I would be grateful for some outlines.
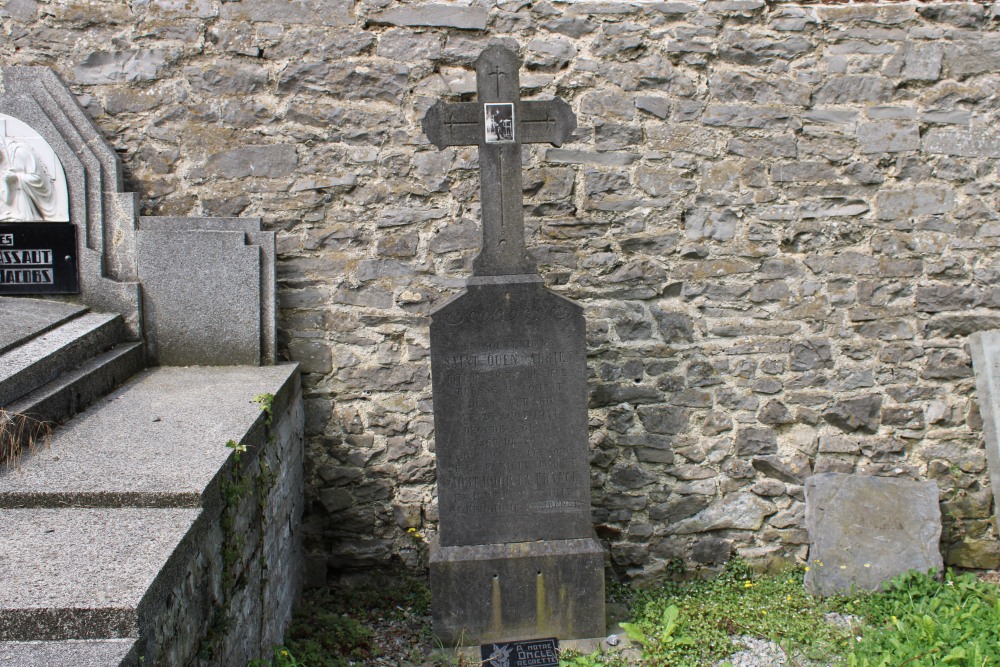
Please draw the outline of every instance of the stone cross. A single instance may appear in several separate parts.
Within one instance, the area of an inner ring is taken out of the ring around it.
[[[483,51],[476,61],[478,102],[445,103],[439,99],[426,113],[422,127],[431,142],[440,149],[450,146],[479,145],[483,242],[481,253],[473,261],[473,274],[479,277],[537,273],[536,262],[525,248],[521,164],[521,143],[548,143],[557,146],[568,140],[576,126],[576,118],[568,104],[562,99],[543,101],[521,101],[519,95],[519,61],[515,52],[496,44]]]

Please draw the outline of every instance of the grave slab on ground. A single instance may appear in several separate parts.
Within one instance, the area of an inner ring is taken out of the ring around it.
[[[892,578],[913,569],[925,572],[931,569],[942,571],[943,561],[939,546],[942,527],[937,484],[933,481],[917,482],[903,479],[831,473],[810,476],[805,482],[806,512],[805,519],[810,541],[809,568],[805,577],[805,587],[808,593],[822,595],[848,594],[855,589],[875,591]]]

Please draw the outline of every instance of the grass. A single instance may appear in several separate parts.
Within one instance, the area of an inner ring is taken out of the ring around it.
[[[22,453],[33,451],[39,443],[45,443],[51,432],[50,424],[20,413],[16,413],[0,408],[0,469],[17,468]]]
[[[630,620],[622,625],[639,651],[584,654],[565,652],[560,667],[698,667],[721,664],[740,647],[733,644],[733,637],[751,637],[772,642],[784,650],[789,667],[831,665],[842,667],[1000,667],[1000,586],[969,575],[948,573],[942,578],[911,572],[893,580],[883,593],[824,598],[809,596],[803,590],[804,567],[760,574],[739,560],[732,562],[715,578],[666,583],[652,589],[638,590],[625,586],[611,586],[611,600],[627,607]],[[283,647],[277,649],[273,660],[258,662],[253,667],[341,667],[382,664],[380,640],[373,628],[385,628],[387,620],[413,625],[412,651],[405,659],[413,664],[431,664],[417,645],[430,646],[429,594],[423,580],[397,580],[368,586],[351,592],[313,591],[298,610]]]

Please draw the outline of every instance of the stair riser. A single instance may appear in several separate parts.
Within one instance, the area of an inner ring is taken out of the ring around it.
[[[87,359],[103,352],[122,340],[124,333],[123,323],[120,316],[99,321],[98,316],[87,315],[74,322],[78,322],[92,317],[98,324],[67,344],[38,357],[32,357],[31,363],[11,370],[0,368],[0,406],[6,406],[56,378],[63,373],[84,363]],[[39,338],[13,351],[3,361],[14,366],[17,357],[31,354],[35,348],[43,348],[45,341]]]
[[[144,367],[143,343],[125,343],[99,355],[77,370],[70,372],[16,401],[9,406],[10,411],[28,415],[36,419],[50,423],[61,423],[87,407],[120,385]]]

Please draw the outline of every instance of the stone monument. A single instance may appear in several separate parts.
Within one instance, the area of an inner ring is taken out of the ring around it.
[[[805,590],[814,595],[850,595],[856,590],[875,591],[891,579],[912,569],[926,572],[931,569],[941,572],[944,566],[939,544],[942,529],[938,487],[934,481],[918,482],[904,479],[821,472],[806,479],[804,487],[806,502],[805,521],[810,540],[809,567],[804,580]]]
[[[446,645],[469,645],[535,637],[580,638],[604,635],[604,552],[594,537],[591,522],[584,317],[580,306],[546,289],[525,246],[522,200],[521,143],[563,143],[575,129],[575,117],[565,101],[520,101],[517,54],[493,45],[476,60],[478,102],[434,104],[425,116],[422,128],[435,146],[478,145],[480,166],[483,245],[465,291],[440,306],[432,313],[431,348],[440,530],[432,549],[430,567],[434,633]]]
[[[125,192],[121,161],[61,78],[46,67],[0,67],[0,226],[0,296],[55,295],[103,313],[121,314],[128,340],[144,340],[146,362],[163,365],[251,365],[275,363],[276,353],[275,233],[263,230],[259,219],[138,216],[136,194]]]
[[[983,433],[991,486],[993,490],[995,508],[1000,508],[1000,409],[997,404],[1000,399],[1000,330],[976,332],[970,338],[970,348],[976,381],[977,397],[983,422]],[[998,529],[1000,529],[1000,512],[995,512]]]

